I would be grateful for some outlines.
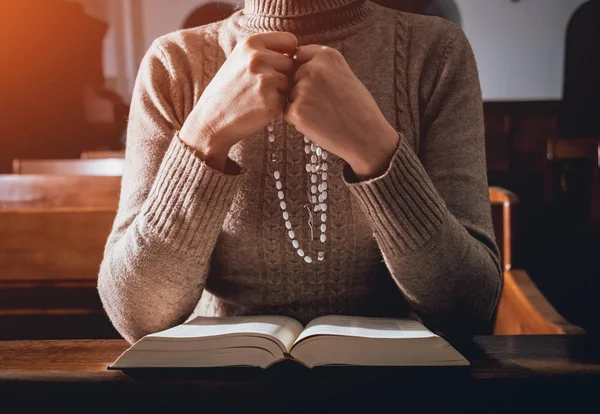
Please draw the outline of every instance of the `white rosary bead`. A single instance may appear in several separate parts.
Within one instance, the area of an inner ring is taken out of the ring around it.
[[[327,220],[327,216],[324,212],[327,211],[327,204],[324,202],[327,198],[327,176],[328,164],[322,161],[327,159],[328,155],[326,151],[307,137],[303,135],[305,154],[310,156],[309,162],[305,163],[305,170],[310,176],[310,191],[308,195],[309,201],[313,206],[314,212],[322,211],[321,218],[322,225],[317,225],[321,232],[319,239],[321,243],[325,244],[327,226],[323,223]],[[292,225],[285,201],[285,196],[282,183],[280,180],[282,174],[278,171],[274,171],[275,185],[280,203],[280,207],[285,227],[291,240],[292,245],[300,257],[303,257],[306,263],[312,263],[314,260],[301,249]],[[274,128],[273,122],[266,125],[269,132],[267,140],[273,144],[276,138],[273,132]],[[307,206],[311,215],[308,223],[311,229],[311,238],[312,240],[313,227],[317,223],[313,223],[312,212],[308,204]],[[317,261],[323,261],[325,256],[325,250],[318,250]],[[275,163],[279,159],[276,155],[276,151],[271,149],[271,161]],[[318,182],[320,177],[322,182]]]

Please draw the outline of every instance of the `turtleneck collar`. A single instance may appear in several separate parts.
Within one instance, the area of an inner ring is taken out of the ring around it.
[[[270,31],[285,31],[307,36],[355,25],[365,19],[373,10],[373,3],[366,0],[245,0],[244,9],[234,14],[235,25],[244,33],[252,33]]]

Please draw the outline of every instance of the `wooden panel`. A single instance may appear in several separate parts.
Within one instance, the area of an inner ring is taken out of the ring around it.
[[[19,208],[90,207],[112,209],[116,210],[118,204],[121,182],[121,177],[76,176],[52,175],[0,175],[0,209]]]
[[[105,159],[99,159],[83,160],[79,159],[47,160],[35,160],[17,159],[13,161],[13,173],[18,174],[56,174],[79,175],[106,176],[122,176],[124,164],[124,159],[116,158],[107,158]]]
[[[95,280],[97,276],[107,238],[114,220],[115,211],[99,209],[25,210],[0,210],[0,280],[22,281],[39,280]]]

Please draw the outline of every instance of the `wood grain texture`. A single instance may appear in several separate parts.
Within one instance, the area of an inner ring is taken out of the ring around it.
[[[27,410],[56,408],[77,412],[179,412],[190,409],[220,412],[303,412],[396,412],[390,407],[420,408],[419,412],[445,411],[454,412],[541,412],[555,412],[563,406],[576,413],[595,400],[600,380],[600,348],[598,340],[585,335],[567,336],[526,336],[478,337],[455,345],[472,364],[469,368],[326,367],[309,370],[291,362],[279,364],[267,370],[251,368],[232,368],[179,371],[153,370],[145,374],[110,371],[105,368],[129,345],[123,340],[46,341],[22,341],[0,342],[0,388],[3,392],[3,404],[14,403]]]
[[[44,209],[0,210],[0,281],[75,280],[96,280],[106,241],[114,220],[115,209],[83,208]]]
[[[32,208],[92,207],[97,208],[116,209],[118,204],[121,181],[121,177],[76,176],[56,175],[0,175],[0,208],[4,210],[9,209]]]
[[[498,335],[533,334],[575,334],[584,332],[581,328],[566,321],[551,305],[530,279],[525,271],[521,270],[504,271],[504,285],[498,308],[494,332]]]
[[[495,378],[499,379],[563,375],[567,376],[588,373],[600,376],[600,344],[597,338],[585,335],[574,335],[479,336],[467,341],[454,344],[471,363],[468,376],[473,379]],[[132,379],[120,372],[105,369],[130,345],[124,340],[76,340],[72,341],[0,341],[0,381],[15,381],[49,382],[66,380],[93,381],[123,381],[128,382]],[[210,368],[204,371],[215,371]]]
[[[46,160],[30,159],[15,159],[13,162],[13,174],[48,174],[71,175],[104,176],[122,176],[124,165],[124,158],[106,158],[104,159],[50,159]]]
[[[103,151],[97,150],[99,151],[84,151],[81,155],[81,159],[93,159],[116,158],[125,158],[125,150],[119,150],[111,151],[107,150]]]

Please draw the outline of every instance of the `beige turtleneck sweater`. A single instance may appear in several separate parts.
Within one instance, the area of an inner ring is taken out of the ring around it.
[[[474,56],[463,31],[442,19],[397,12],[363,0],[246,0],[245,7],[224,21],[166,35],[156,40],[143,59],[135,86],[128,125],[126,159],[119,208],[100,269],[98,287],[105,310],[116,328],[129,342],[197,316],[276,314],[292,316],[304,323],[321,314],[342,314],[374,316],[405,316],[411,310],[432,328],[450,333],[476,330],[487,325],[494,314],[502,284],[502,273],[492,228],[486,174],[481,93]],[[281,170],[288,210],[299,241],[314,258],[319,242],[310,242],[304,206],[307,189],[302,135],[279,117],[275,125],[278,160],[273,163],[268,149],[267,128],[250,135],[233,147],[229,155],[241,168],[241,175],[230,175],[210,168],[179,140],[177,133],[202,93],[241,37],[250,33],[273,30],[295,32],[300,45],[314,43],[329,45],[342,53],[356,76],[363,82],[401,139],[388,169],[380,176],[363,182],[351,182],[344,160],[331,154],[329,164],[326,260],[308,264],[296,253],[288,238],[272,176],[275,169]]]

